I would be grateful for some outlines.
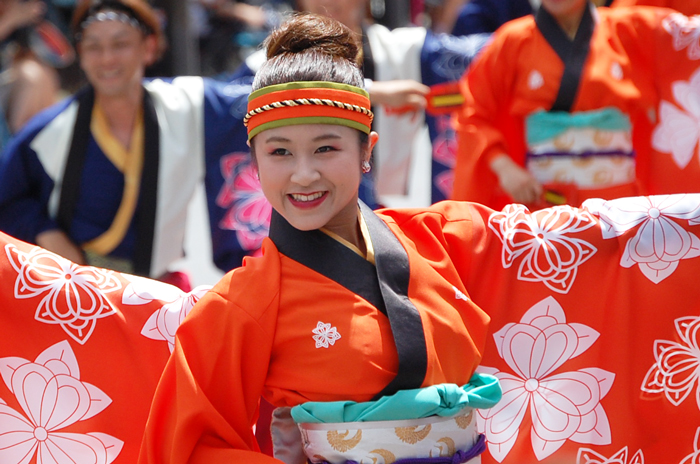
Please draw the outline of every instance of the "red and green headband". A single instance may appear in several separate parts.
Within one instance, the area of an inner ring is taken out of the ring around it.
[[[318,81],[308,81],[304,82],[293,82],[268,86],[251,93],[248,99],[248,111],[243,121],[248,131],[248,141],[263,130],[284,126],[304,124],[328,124],[348,126],[369,134],[373,117],[368,93],[359,87],[332,82]]]

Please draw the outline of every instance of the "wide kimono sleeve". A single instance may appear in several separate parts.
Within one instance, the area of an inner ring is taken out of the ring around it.
[[[695,102],[700,98],[700,50],[698,40],[700,33],[700,16],[686,16],[673,10],[661,8],[637,7],[620,11],[637,11],[638,20],[626,28],[626,36],[631,47],[637,44],[636,55],[629,55],[637,67],[645,66],[643,60],[653,59],[648,71],[658,95],[658,103],[653,126],[649,132],[651,140],[651,155],[643,167],[642,177],[649,194],[700,192],[700,156],[697,151],[700,135],[697,129],[697,121],[700,113]],[[645,33],[645,29],[653,28],[652,33]],[[645,44],[640,44],[646,35]]]
[[[474,205],[442,207],[454,218],[445,224],[445,242],[461,275],[469,298],[492,318],[479,371],[495,375],[501,381],[503,400],[492,409],[477,412],[480,432],[485,433],[489,449],[482,458],[483,463],[528,464],[616,462],[635,463],[686,463],[699,459],[700,378],[697,370],[700,318],[700,286],[696,285],[700,269],[700,194],[672,195],[585,201],[581,208],[561,206],[531,212],[523,205],[508,205],[500,212]]]
[[[520,126],[507,111],[511,103],[515,83],[517,62],[522,59],[521,44],[510,34],[505,34],[502,29],[494,34],[492,41],[475,60],[460,81],[460,89],[465,99],[464,103],[456,118],[457,150],[452,199],[467,200],[489,205],[498,203],[493,197],[497,186],[497,179],[490,169],[489,164],[494,157],[503,154],[509,154],[519,165],[524,163],[524,145],[522,133],[518,134],[518,129],[522,132],[522,122]],[[515,134],[508,134],[506,130],[515,130]]]
[[[276,321],[279,292],[279,257],[269,241],[262,258],[247,258],[243,266],[226,275],[195,307],[178,330],[174,352],[165,369],[155,395],[144,438],[140,459],[140,463],[205,463],[209,464],[239,462],[254,463],[279,462],[260,453],[252,429],[256,419],[259,399],[266,379]]]
[[[49,217],[49,200],[54,187],[54,182],[46,169],[52,169],[58,174],[62,166],[45,166],[30,145],[44,126],[63,110],[67,103],[62,103],[41,113],[34,118],[7,144],[0,160],[0,230],[19,239],[34,243],[36,242],[36,235],[44,231],[58,228],[54,220]],[[67,127],[66,132],[73,128]]]

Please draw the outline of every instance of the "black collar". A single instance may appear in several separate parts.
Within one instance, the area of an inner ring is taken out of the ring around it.
[[[270,228],[270,238],[282,254],[325,276],[365,299],[388,317],[399,357],[399,365],[396,377],[374,399],[391,394],[403,389],[412,389],[421,387],[427,371],[427,348],[420,314],[408,297],[410,274],[408,255],[398,239],[389,228],[369,207],[360,201],[360,209],[367,226],[373,245],[376,266],[372,264],[344,245],[319,230],[301,231],[290,225],[280,214],[273,210]]]

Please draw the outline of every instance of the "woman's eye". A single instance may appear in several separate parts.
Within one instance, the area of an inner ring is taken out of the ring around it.
[[[317,152],[324,153],[332,151],[335,151],[335,148],[330,146],[322,146],[317,149]]]
[[[283,148],[279,148],[272,150],[270,153],[271,155],[280,156],[288,155],[290,152],[287,150]]]

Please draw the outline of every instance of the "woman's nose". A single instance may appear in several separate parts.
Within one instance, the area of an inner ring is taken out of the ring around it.
[[[299,159],[295,165],[291,180],[295,183],[302,186],[307,186],[314,182],[320,178],[320,174],[314,162],[306,159]]]

